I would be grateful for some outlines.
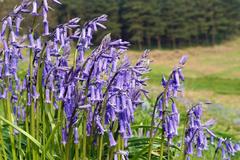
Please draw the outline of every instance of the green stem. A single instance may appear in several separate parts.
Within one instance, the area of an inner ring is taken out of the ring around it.
[[[19,159],[22,160],[22,155],[21,151],[22,149],[21,144],[22,140],[22,136],[21,135],[23,134],[19,134],[18,146],[19,148]]]
[[[44,104],[43,99],[44,96],[42,83],[43,77],[42,78],[44,66],[45,65],[44,60],[45,51],[46,47],[46,44],[45,44],[40,54],[40,58],[38,62],[37,82],[37,84],[36,88],[40,96],[39,97],[39,103],[37,103],[37,118],[36,127],[37,133],[36,137],[38,141],[40,137],[39,134],[39,129],[40,121],[42,121],[43,126],[43,130],[42,135],[43,145],[45,145],[45,134],[46,128],[45,119]],[[45,152],[43,152],[42,159],[45,159]]]
[[[0,152],[1,150],[0,154],[1,152],[0,159],[1,160],[3,160],[3,159],[6,160],[7,160],[7,154],[6,154],[4,142],[2,134],[2,123],[0,123],[0,140],[1,148]],[[2,154],[4,158],[2,159]]]
[[[87,119],[88,111],[84,110],[83,112],[83,116],[82,131],[82,137],[83,135],[82,144],[82,160],[87,160],[87,155],[86,157],[87,150],[86,152],[87,144]],[[86,89],[84,95],[86,95],[87,98],[88,91],[88,88],[90,84],[90,78],[94,69],[94,65],[93,65],[90,70],[88,79],[86,83]],[[87,99],[86,97],[85,100],[85,104],[87,103]]]
[[[35,117],[34,108],[35,110],[34,104],[35,103],[31,102],[30,115],[30,121],[31,135],[35,138]],[[30,84],[30,94],[34,93],[32,91],[33,84],[32,80],[33,74],[33,50],[31,47],[30,52],[29,63],[30,77],[29,75]],[[33,149],[32,150],[33,160],[38,159],[38,153],[37,153],[34,145],[32,145]],[[29,34],[34,34],[36,22],[37,22],[37,16],[35,16],[33,20],[32,29],[31,33]],[[38,11],[40,8],[39,6]]]
[[[35,131],[36,133],[35,126],[35,118],[36,114],[35,113],[35,108],[33,100],[31,103],[30,114],[30,122],[31,134],[35,139]],[[30,94],[33,94],[33,87],[32,89],[33,85],[32,79],[33,75],[33,51],[34,50],[30,49],[30,53],[29,66],[30,74],[29,78],[30,84]],[[33,160],[35,160],[37,155],[37,153],[34,145],[32,145],[33,149],[32,147],[32,152]]]
[[[84,111],[83,116],[82,131],[83,138],[82,143],[82,160],[86,160],[87,159],[86,156],[86,147],[87,137],[86,133],[87,123],[87,115],[86,111]]]
[[[170,155],[171,155],[170,150],[170,146],[169,142],[167,147],[168,155],[168,160],[172,159],[171,158]]]
[[[46,129],[46,116],[43,112],[42,115],[42,121],[43,127],[42,140],[44,147],[46,144],[46,135],[45,137]],[[43,158],[41,159],[45,159],[46,155],[46,151],[44,151],[43,154]]]
[[[185,135],[185,131],[188,121],[187,117],[186,120],[185,120],[182,134],[182,143],[181,147],[182,155],[182,160],[185,160],[186,159],[185,148],[185,141],[184,143]]]
[[[161,147],[160,156],[160,160],[164,159],[163,158],[164,142],[163,144],[164,140],[164,131],[162,130],[161,143]]]
[[[103,135],[100,135],[99,138],[99,144],[98,148],[99,146],[98,151],[98,160],[101,160],[102,159],[103,145]]]
[[[14,137],[13,133],[14,135],[14,130],[13,128],[9,128],[10,132],[10,139],[12,152],[13,160],[17,160],[15,146],[15,142]],[[7,103],[6,102],[7,111],[7,115],[8,119],[12,124],[13,122],[13,118],[11,112],[11,94],[8,90]]]
[[[150,136],[149,148],[148,153],[148,160],[151,160],[152,147],[153,139],[153,132],[154,124],[155,114],[157,106],[157,104],[161,95],[159,95],[156,100],[153,111],[151,123]]]
[[[63,113],[63,107],[62,102],[59,102],[59,106],[58,104],[59,107],[57,112],[58,116],[57,114],[57,120],[61,127],[63,127],[64,124],[62,123],[64,123],[63,118],[64,120]],[[58,141],[58,143],[60,147],[59,146],[60,152],[61,153],[62,153],[63,158],[65,154],[64,147],[64,146],[59,144],[63,143],[61,141],[61,136],[59,136]],[[59,131],[59,135],[63,134],[61,132],[61,128]]]
[[[117,147],[117,151],[118,153],[121,149],[121,137],[122,136],[118,135],[118,140]],[[117,156],[119,160],[121,159],[121,155],[119,153]]]
[[[75,144],[75,160],[79,160],[79,145],[77,144]]]
[[[170,82],[170,80],[172,76],[173,73],[171,73],[169,77],[165,88],[163,94],[162,111],[163,109],[162,118],[162,124],[166,123],[165,122],[165,114],[166,104],[167,94]],[[161,146],[160,159],[161,160],[163,159],[164,141],[164,129],[162,128],[161,142]]]
[[[30,145],[30,141],[28,137],[27,140],[27,151],[28,159],[30,159],[30,150],[31,146]],[[26,132],[29,133],[30,133],[29,128],[29,124],[28,120],[29,122],[28,116],[27,114],[25,121]]]
[[[114,155],[115,145],[113,148],[112,146],[109,150],[108,156],[107,160],[113,160],[114,159]]]
[[[14,120],[11,113],[12,113],[11,110],[11,92],[9,92],[9,79],[7,76],[4,80],[7,88],[8,90],[6,102],[4,106],[5,107],[4,109],[6,113],[6,116],[7,120],[9,120],[12,124]],[[15,146],[15,142],[13,134],[14,132],[13,133],[13,128],[10,128],[9,130],[10,138],[11,148],[12,152],[13,160],[16,160],[16,153]],[[7,39],[6,37],[7,44],[9,42],[10,30],[9,28],[7,32]],[[5,59],[5,56],[4,57]]]
[[[217,153],[219,149],[218,147],[215,151],[213,158],[213,160],[216,160]]]
[[[71,159],[70,156],[70,151],[71,147],[72,139],[73,128],[71,126],[69,129],[68,138],[66,146],[66,152],[65,157],[66,155],[65,160],[70,160]]]

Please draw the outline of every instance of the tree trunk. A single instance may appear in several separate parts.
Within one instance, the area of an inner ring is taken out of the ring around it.
[[[148,34],[147,38],[147,42],[148,48],[151,48],[151,38]]]
[[[211,43],[212,47],[214,44],[215,46],[216,40],[215,38],[216,38],[215,34],[216,36],[216,31],[214,25],[212,29],[211,39]]]
[[[141,50],[142,49],[142,45],[140,39],[138,42],[138,48]]]
[[[172,37],[172,48],[175,49],[176,47],[176,38],[174,37]]]
[[[189,47],[193,46],[192,45],[192,41],[191,37],[189,37],[188,44]]]
[[[205,40],[207,44],[209,44],[208,37],[208,33],[206,31],[205,36]]]
[[[156,37],[157,41],[157,48],[160,49],[161,49],[161,37],[159,36]]]

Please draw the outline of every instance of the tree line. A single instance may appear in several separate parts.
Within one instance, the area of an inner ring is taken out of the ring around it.
[[[52,15],[50,21],[53,25],[59,22],[63,22],[73,17],[80,17],[83,22],[89,20],[102,14],[107,14],[109,17],[109,22],[106,24],[113,37],[118,38],[122,38],[131,42],[135,48],[143,49],[143,47],[154,48],[172,48],[199,45],[214,45],[230,38],[234,35],[238,34],[240,30],[240,0],[62,0],[63,5],[59,6]],[[0,6],[0,14],[1,16],[10,9],[16,0],[4,0]],[[100,35],[95,37],[101,37]],[[103,32],[102,34],[107,34]]]
[[[110,21],[107,25],[112,33],[113,36],[121,35],[121,38],[131,41],[136,47],[141,48],[144,46],[161,48],[164,47],[171,48],[195,45],[204,45],[215,44],[227,39],[238,33],[240,28],[240,0],[146,0],[77,0],[79,1],[70,0],[64,1],[64,5],[59,8],[60,15],[79,16],[85,20],[90,19],[101,14],[108,14]],[[69,17],[64,16],[60,16],[60,20]]]

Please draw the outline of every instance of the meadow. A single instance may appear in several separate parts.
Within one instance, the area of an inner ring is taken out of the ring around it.
[[[150,98],[154,101],[156,96],[164,90],[161,84],[162,75],[168,76],[171,71],[180,58],[184,55],[188,55],[189,59],[184,69],[184,74],[185,78],[184,85],[184,94],[182,94],[178,100],[181,114],[184,115],[188,107],[199,102],[206,102],[210,104],[204,106],[204,114],[203,116],[204,122],[210,118],[216,119],[216,123],[212,128],[216,134],[226,137],[231,138],[236,141],[239,141],[240,137],[240,68],[240,38],[235,38],[235,39],[220,45],[195,47],[171,50],[158,50],[154,49],[150,51],[150,58],[151,62],[150,66],[151,70],[147,75],[149,79],[147,83],[148,84],[147,88],[150,92]],[[152,109],[145,98],[146,103],[145,107],[141,107],[136,110],[135,117],[135,121],[133,127],[139,130],[138,126],[147,125],[150,123]],[[25,60],[19,64],[19,74],[22,78],[25,71],[26,73],[28,57],[24,52]],[[136,62],[143,51],[129,50],[128,55],[132,62]],[[213,148],[205,153],[204,159],[208,160],[213,156],[212,152],[214,152]],[[73,55],[72,53],[69,63],[72,64]],[[180,126],[180,134],[184,126]],[[236,156],[232,159],[238,159],[240,156]],[[200,158],[192,157],[192,159],[202,159]],[[89,55],[90,51],[86,54]],[[137,151],[133,151],[134,154]]]
[[[151,91],[152,97],[156,96],[162,89],[160,84],[163,73],[165,75],[169,74],[172,69],[180,57],[185,54],[189,55],[189,60],[186,65],[184,71],[185,79],[184,86],[185,90],[182,102],[187,103],[195,103],[200,101],[205,102],[209,102],[213,103],[205,107],[206,117],[204,118],[213,117],[217,120],[215,130],[236,138],[240,138],[240,72],[240,38],[235,38],[235,39],[220,45],[201,47],[195,47],[171,50],[152,50],[150,55],[152,71],[148,74],[149,80],[149,87]],[[137,51],[130,51],[131,60],[136,58],[141,52]]]
[[[180,110],[182,115],[184,115],[188,106],[190,106],[199,102],[206,102],[211,104],[204,105],[204,113],[203,118],[205,121],[212,117],[217,123],[211,128],[219,135],[231,138],[236,141],[239,141],[240,137],[240,68],[240,38],[235,38],[235,39],[220,45],[210,46],[191,47],[182,49],[168,50],[165,49],[159,50],[154,49],[150,51],[150,58],[151,62],[150,66],[151,70],[147,75],[149,79],[147,88],[150,92],[150,98],[154,101],[156,96],[164,90],[161,84],[162,75],[168,76],[168,75],[175,66],[179,59],[184,55],[188,55],[189,59],[184,69],[184,74],[185,78],[184,85],[184,93],[178,100],[179,106],[181,106]],[[135,120],[133,128],[137,128],[142,125],[148,125],[151,120],[151,115],[152,109],[145,98],[148,107],[142,107],[138,108],[135,114]],[[128,55],[132,62],[136,62],[143,51],[135,50],[129,50]],[[23,76],[27,69],[27,65],[24,61],[19,64],[19,74]],[[209,150],[205,155],[203,159],[211,159],[213,150]],[[71,64],[73,58],[72,53],[69,63]],[[25,52],[24,54],[26,58],[25,61],[29,61]],[[183,125],[180,128],[180,134],[182,131]],[[192,157],[192,159],[202,159],[200,158]],[[237,155],[232,159],[238,159]],[[90,52],[86,53],[90,55]]]

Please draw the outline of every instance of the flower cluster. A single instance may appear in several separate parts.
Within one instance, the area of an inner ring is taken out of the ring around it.
[[[182,69],[188,58],[187,56],[183,56],[180,60],[179,62],[179,66],[175,67],[170,75],[168,81],[163,75],[162,80],[162,86],[164,87],[164,91],[159,95],[157,106],[158,116],[162,121],[162,127],[164,131],[165,136],[167,137],[169,142],[171,143],[172,138],[178,134],[179,116],[180,116],[177,108],[173,98],[177,96],[178,92],[182,92],[183,87],[182,89],[181,81],[184,81],[184,77],[182,71]],[[169,104],[171,104],[171,108],[169,110]]]
[[[92,20],[86,23],[82,26],[79,25],[80,18],[71,19],[67,23],[58,25],[50,31],[48,19],[49,5],[49,0],[35,0],[31,1],[27,0],[22,0],[20,5],[15,7],[14,11],[3,19],[1,34],[1,40],[3,47],[1,51],[0,70],[1,83],[0,96],[1,99],[10,99],[13,110],[15,123],[20,120],[25,121],[27,127],[29,122],[25,118],[31,119],[31,123],[40,122],[43,116],[49,118],[48,121],[61,120],[61,141],[64,146],[73,138],[74,144],[78,144],[80,139],[79,132],[79,127],[88,137],[96,137],[100,135],[108,134],[109,138],[110,147],[117,145],[114,137],[119,134],[125,141],[127,145],[127,139],[133,135],[130,126],[134,119],[134,112],[137,106],[142,103],[141,96],[148,93],[144,89],[146,78],[143,77],[149,70],[149,64],[148,55],[149,51],[145,51],[135,65],[132,65],[125,53],[131,43],[121,40],[112,40],[109,34],[104,37],[100,45],[90,51],[93,39],[93,34],[100,29],[106,29],[103,23],[107,21],[107,16],[103,15]],[[26,60],[25,53],[29,55],[28,59],[29,63],[27,72],[22,80],[19,77],[18,63]],[[25,14],[33,17],[33,23],[26,35],[20,26]],[[34,131],[35,125],[30,124],[33,138],[38,131]],[[56,112],[60,117],[63,110],[63,116],[58,119],[53,116]],[[38,18],[42,23],[42,28],[39,29]],[[85,117],[86,125],[81,125],[85,123],[79,121]],[[53,0],[54,3],[61,4],[59,0]],[[117,130],[113,129],[114,124],[118,126]],[[91,52],[90,55],[85,55],[87,51]]]
[[[233,144],[233,142],[229,139],[218,138],[216,137],[218,140],[217,148],[215,152],[216,152],[216,154],[219,149],[222,155],[222,159],[230,159],[232,155],[233,157],[237,151],[238,153],[240,150],[240,144],[236,143],[237,144]]]
[[[202,152],[203,150],[207,150],[208,148],[207,138],[205,132],[204,133],[205,129],[206,128],[207,131],[210,131],[206,127],[212,123],[210,122],[206,124],[208,125],[205,125],[201,124],[202,107],[201,104],[199,104],[195,106],[188,112],[188,118],[189,124],[187,129],[186,130],[185,136],[186,154],[193,154],[193,146],[196,146],[197,150],[197,156],[200,157],[202,156]],[[212,132],[209,132],[210,133]]]
[[[215,135],[209,128],[211,126],[216,122],[214,120],[210,120],[208,121],[204,124],[201,123],[202,109],[202,103],[201,105],[200,103],[190,109],[188,113],[188,123],[187,127],[185,131],[185,153],[186,155],[192,155],[194,152],[194,148],[196,148],[197,154],[198,157],[202,157],[202,151],[210,149],[209,148],[209,144],[208,140],[210,140],[211,144],[214,145],[214,139],[218,139],[218,143],[216,148],[215,157],[216,155],[218,150],[221,150],[222,154],[222,159],[230,159],[230,156],[235,154],[236,152],[240,150],[239,145],[240,144],[237,144],[233,145],[231,141],[228,139],[224,139]],[[188,156],[187,159],[191,158]]]

